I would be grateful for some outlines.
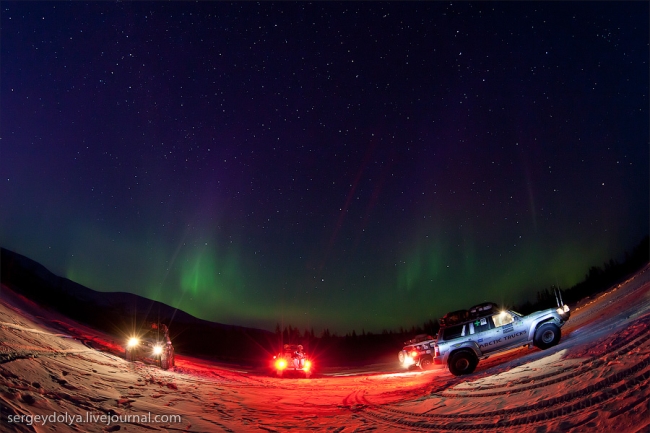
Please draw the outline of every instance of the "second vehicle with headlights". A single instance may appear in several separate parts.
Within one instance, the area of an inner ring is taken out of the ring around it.
[[[271,368],[280,377],[287,373],[296,373],[303,374],[307,378],[311,376],[313,369],[313,365],[312,361],[306,354],[302,345],[285,344],[282,351],[277,355],[273,357]]]
[[[407,368],[418,367],[424,370],[429,369],[433,363],[433,359],[435,338],[429,335],[421,334],[416,336],[412,339],[405,342],[403,350],[399,352],[398,357],[401,365]]]
[[[166,370],[174,366],[175,362],[174,348],[170,339],[168,329],[166,325],[162,324],[153,323],[150,329],[142,336],[135,336],[130,338],[127,343],[126,350],[126,361],[144,360],[148,360],[158,365],[163,369]]]

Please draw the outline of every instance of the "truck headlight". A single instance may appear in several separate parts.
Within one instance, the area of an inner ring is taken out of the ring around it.
[[[127,347],[132,348],[138,345],[139,343],[139,339],[135,337],[133,337],[128,340]]]
[[[276,360],[275,365],[278,370],[284,370],[287,366],[287,362],[284,358],[280,358]]]
[[[163,351],[163,350],[162,346],[158,345],[155,345],[153,349],[153,354],[156,355],[161,355]]]

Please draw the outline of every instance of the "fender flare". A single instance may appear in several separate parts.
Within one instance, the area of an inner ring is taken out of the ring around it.
[[[461,351],[470,351],[474,353],[479,359],[483,356],[482,352],[476,342],[471,340],[467,341],[453,345],[443,359],[443,363],[446,364],[451,356],[455,353]]]
[[[534,322],[531,326],[528,333],[528,340],[531,341],[533,340],[536,330],[543,324],[550,322],[555,322],[555,318],[553,316],[549,316],[549,317],[543,319],[537,322]]]

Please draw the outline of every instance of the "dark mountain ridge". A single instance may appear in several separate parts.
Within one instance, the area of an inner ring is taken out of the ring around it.
[[[270,354],[276,352],[276,335],[266,330],[217,323],[197,318],[183,311],[160,302],[131,293],[121,292],[99,292],[54,274],[39,263],[15,252],[2,248],[0,259],[0,281],[6,286],[43,306],[54,310],[68,317],[125,340],[130,336],[150,326],[153,321],[168,324],[177,352],[214,358],[225,361],[251,363],[256,363],[267,355],[261,355],[262,350]]]

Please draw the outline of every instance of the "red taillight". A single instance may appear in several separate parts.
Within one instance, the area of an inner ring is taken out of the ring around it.
[[[438,357],[440,356],[439,348],[436,344],[436,346],[434,346],[435,356]]]
[[[285,359],[281,358],[280,358],[276,360],[275,365],[278,370],[284,370],[287,366],[287,362]]]

